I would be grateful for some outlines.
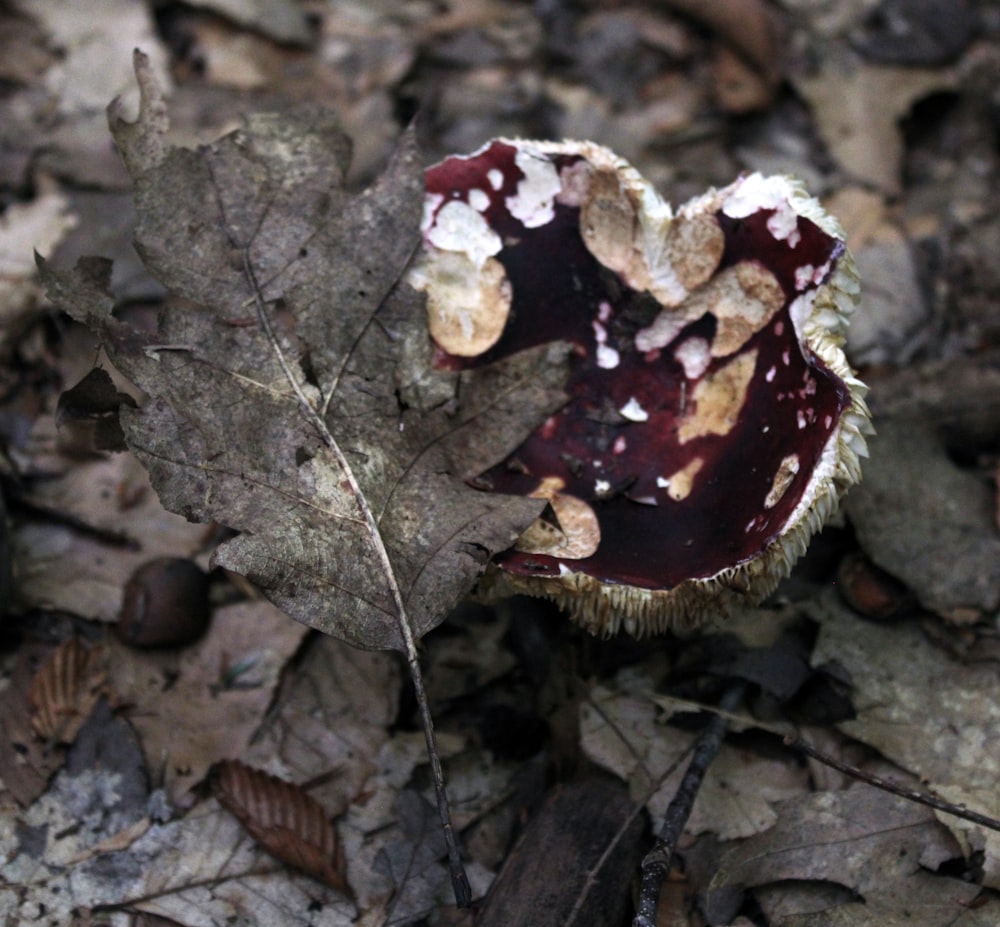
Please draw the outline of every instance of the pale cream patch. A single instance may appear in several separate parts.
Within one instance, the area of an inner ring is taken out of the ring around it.
[[[718,358],[735,353],[756,333],[767,325],[784,304],[784,293],[774,274],[756,262],[744,261],[719,273],[678,307],[663,309],[651,325],[637,333],[635,341],[637,348],[643,351],[663,347],[676,337],[685,325],[711,312],[717,319],[716,333],[711,345],[711,356]]]
[[[702,457],[695,457],[686,466],[669,477],[667,481],[667,495],[675,501],[683,501],[692,491],[695,478],[705,463]]]
[[[681,445],[695,438],[711,434],[725,435],[735,426],[740,412],[746,401],[748,388],[756,366],[757,350],[739,354],[725,365],[699,381],[691,392],[687,406],[690,411],[679,425],[678,439]]]
[[[500,252],[503,246],[500,237],[489,225],[485,217],[464,201],[452,200],[441,206],[425,234],[428,243],[445,252],[456,252],[466,255],[477,268],[482,267],[487,259]]]
[[[556,196],[562,191],[562,184],[555,166],[548,158],[534,149],[517,149],[515,156],[515,163],[525,176],[518,182],[517,193],[506,199],[506,206],[511,215],[520,221],[527,228],[541,227],[551,221],[554,216],[554,203]]]
[[[600,528],[596,513],[590,505],[578,497],[560,492],[566,484],[560,477],[546,477],[529,496],[548,500],[557,521],[557,525],[542,517],[535,520],[517,540],[514,548],[525,553],[541,554],[566,559],[582,559],[593,555],[600,545]]]
[[[812,283],[817,269],[811,264],[808,263],[795,269],[795,289],[800,292]]]
[[[484,353],[499,340],[509,316],[512,296],[510,285],[503,267],[495,258],[489,257],[479,269],[465,253],[440,250],[412,268],[409,279],[412,286],[427,293],[427,312],[429,332],[436,343],[449,354],[472,358]]]
[[[725,245],[724,234],[715,216],[707,214],[679,215],[671,224],[666,241],[666,252],[677,279],[684,288],[691,291],[707,282],[715,272],[721,260]]]
[[[613,369],[617,367],[620,361],[620,356],[617,350],[605,344],[600,344],[597,348],[596,357],[597,365],[603,369]]]
[[[797,227],[798,214],[791,202],[797,193],[788,177],[779,175],[766,177],[756,172],[736,181],[722,205],[722,212],[733,218],[745,218],[763,209],[773,210],[773,214],[767,220],[767,229],[775,239],[785,241],[794,248],[801,238]]]
[[[711,309],[717,318],[717,331],[712,343],[712,354],[716,357],[724,357],[739,351],[751,337],[766,326],[785,303],[783,290],[774,275],[757,263],[743,262],[724,272],[709,287],[717,287],[716,298]]]
[[[646,352],[666,347],[692,322],[710,312],[718,319],[717,332],[712,344],[711,354],[715,357],[727,356],[740,348],[752,334],[764,327],[784,303],[784,294],[775,276],[758,263],[745,261],[716,274],[724,243],[721,230],[712,216],[693,216],[685,221],[675,220],[674,228],[688,229],[684,246],[694,248],[700,241],[706,249],[705,256],[671,254],[671,265],[686,289],[699,287],[679,304],[666,306],[647,327],[637,332],[635,342],[637,349]]]
[[[620,356],[618,351],[607,344],[607,332],[603,324],[597,320],[591,322],[594,331],[596,344],[596,364],[603,369],[613,369],[617,367],[620,361]]]
[[[683,307],[677,308],[668,308],[661,310],[651,324],[637,332],[634,341],[637,351],[646,352],[662,349],[672,342],[681,332],[688,323],[697,317],[689,318]]]
[[[473,188],[468,191],[467,197],[469,205],[474,209],[480,213],[484,212],[489,208],[491,200],[486,191],[478,188]]]
[[[781,499],[789,487],[800,468],[800,462],[797,454],[792,454],[783,458],[776,473],[770,490],[765,500],[764,505],[766,509],[773,508]]]
[[[590,253],[604,266],[620,275],[633,289],[644,290],[649,289],[649,278],[637,242],[638,220],[636,207],[616,171],[601,168],[591,174],[586,195],[581,205],[580,223],[583,240]]]
[[[674,351],[674,357],[683,367],[686,379],[695,380],[702,375],[711,363],[712,358],[709,344],[705,339],[695,337],[684,340]]]
[[[634,422],[644,422],[648,420],[649,414],[641,405],[635,397],[630,397],[628,401],[619,411],[622,416],[628,420]]]

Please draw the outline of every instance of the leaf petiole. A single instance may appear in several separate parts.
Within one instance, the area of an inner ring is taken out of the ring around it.
[[[253,301],[260,326],[301,406],[306,417],[335,457],[344,475],[361,514],[390,589],[409,671],[420,712],[427,750],[431,764],[437,808],[446,841],[452,885],[458,907],[466,907],[471,904],[472,894],[451,819],[449,803],[442,768],[434,734],[433,723],[421,672],[417,644],[390,558],[381,535],[376,518],[347,460],[323,418],[310,401],[282,350],[268,316],[260,286],[250,260],[248,248],[242,250],[243,270],[253,293]]]

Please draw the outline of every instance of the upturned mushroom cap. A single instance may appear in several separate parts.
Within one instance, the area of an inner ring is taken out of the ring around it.
[[[772,592],[859,475],[869,424],[864,385],[853,375],[842,350],[846,325],[859,295],[859,281],[840,226],[794,179],[751,174],[673,210],[630,165],[607,149],[588,142],[557,143],[499,139],[468,156],[449,158],[427,170],[422,252],[409,281],[424,292],[438,366],[457,370],[487,364],[541,343],[562,340],[574,346],[567,402],[508,458],[473,481],[484,491],[533,495],[551,503],[511,549],[495,557],[479,587],[484,596],[524,593],[553,599],[590,632],[607,635],[622,629],[638,635],[692,627],[737,605],[757,602]]]

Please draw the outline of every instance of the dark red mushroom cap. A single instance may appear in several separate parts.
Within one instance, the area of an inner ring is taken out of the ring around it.
[[[589,630],[606,635],[623,628],[636,635],[698,625],[707,615],[761,600],[774,589],[859,475],[869,424],[864,385],[853,375],[842,349],[847,320],[859,296],[858,278],[838,223],[791,178],[753,174],[673,210],[631,166],[608,150],[591,143],[496,140],[469,156],[449,158],[427,171],[423,250],[409,278],[427,297],[429,325],[439,367],[462,369],[488,364],[538,344],[559,340],[574,345],[567,404],[532,434],[508,459],[481,474],[474,484],[486,491],[532,495],[550,500],[548,511],[509,550],[495,557],[480,587],[487,596],[521,592],[553,599]]]

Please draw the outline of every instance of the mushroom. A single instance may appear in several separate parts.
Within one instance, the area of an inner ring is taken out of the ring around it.
[[[673,210],[627,162],[597,144],[497,139],[468,156],[452,156],[427,170],[422,247],[408,280],[425,293],[436,366],[457,371],[489,364],[535,345],[558,340],[571,343],[573,356],[565,406],[536,429],[510,457],[480,474],[473,484],[485,491],[545,497],[550,505],[512,548],[494,557],[478,589],[486,598],[521,593],[552,599],[591,632],[607,636],[622,629],[636,635],[694,628],[709,616],[770,595],[851,485],[857,482],[870,428],[864,385],[853,375],[842,350],[846,326],[859,294],[858,278],[839,224],[790,177],[750,174]]]

